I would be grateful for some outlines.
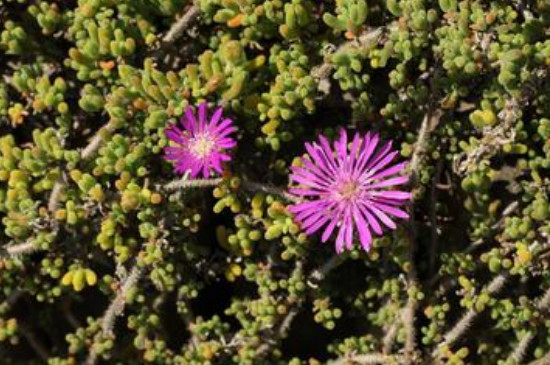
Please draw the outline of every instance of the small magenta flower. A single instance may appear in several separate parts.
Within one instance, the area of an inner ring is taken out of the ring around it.
[[[319,136],[319,143],[305,144],[309,157],[301,159],[301,167],[293,166],[289,181],[298,185],[290,188],[292,194],[310,199],[291,206],[287,209],[293,213],[308,236],[325,226],[321,240],[325,243],[337,227],[336,249],[337,253],[352,249],[354,232],[358,232],[359,239],[364,250],[368,251],[372,244],[372,231],[377,235],[383,234],[383,226],[393,230],[397,227],[392,217],[408,219],[408,214],[400,208],[411,198],[411,193],[392,188],[407,183],[409,176],[395,176],[404,170],[406,162],[391,164],[398,152],[392,150],[391,142],[381,145],[378,134],[368,133],[363,137],[356,133],[348,149],[347,133],[342,129],[340,139],[334,142],[334,150],[324,136]]]
[[[185,115],[180,122],[183,129],[178,128],[175,124],[170,124],[165,130],[165,136],[177,145],[164,148],[165,159],[175,161],[175,172],[182,174],[189,172],[191,179],[202,173],[202,177],[209,178],[212,170],[220,174],[223,172],[222,163],[231,160],[231,156],[225,153],[226,150],[236,146],[236,141],[229,136],[235,131],[232,120],[227,118],[222,119],[223,108],[219,107],[215,111],[209,121],[207,117],[207,106],[205,102],[198,105],[198,121],[191,107],[187,108]]]

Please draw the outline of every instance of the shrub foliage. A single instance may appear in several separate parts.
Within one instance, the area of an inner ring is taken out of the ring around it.
[[[0,257],[0,344],[2,364],[112,364],[491,364],[550,363],[549,191],[550,187],[550,2],[543,0],[195,0],[0,0]],[[357,242],[355,250],[336,256],[333,240],[323,245],[317,235],[307,237],[286,208],[293,198],[286,192],[290,166],[305,152],[304,144],[322,134],[334,138],[341,129],[376,132],[395,146],[409,163],[413,200],[408,208],[412,219],[374,241],[373,248],[365,253]],[[238,146],[222,177],[205,180],[182,180],[163,156],[167,123],[178,121],[188,106],[204,102],[221,106],[238,128]]]

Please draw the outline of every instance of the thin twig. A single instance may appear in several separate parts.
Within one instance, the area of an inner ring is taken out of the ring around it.
[[[409,285],[410,285],[408,298],[407,305],[403,314],[403,322],[406,334],[405,344],[405,348],[406,364],[415,364],[416,348],[416,336],[415,317],[416,310],[418,306],[418,302],[415,296],[415,293],[417,289],[417,284],[416,279],[412,279],[414,280],[409,280]]]
[[[464,335],[471,326],[474,320],[481,312],[476,311],[473,307],[468,310],[454,326],[443,336],[444,340],[433,352],[432,354],[435,358],[439,355],[442,348],[453,344]],[[507,273],[501,273],[492,280],[487,287],[486,293],[491,296],[500,292],[510,277]]]
[[[278,330],[278,338],[282,338],[286,337],[293,321],[298,314],[299,312],[299,308],[295,307],[289,311],[281,323]]]
[[[383,353],[386,354],[390,353],[392,349],[394,343],[397,336],[398,329],[400,321],[398,319],[400,318],[395,318],[395,320],[387,331],[383,339]]]
[[[532,331],[528,331],[521,339],[516,346],[505,363],[521,364],[528,348],[535,337],[536,332]],[[537,311],[543,311],[547,309],[550,304],[550,287],[545,292],[539,299],[536,304]]]
[[[471,326],[473,322],[480,313],[473,308],[470,308],[453,327],[453,328],[444,335],[444,340],[432,353],[432,357],[437,358],[444,347],[450,346],[459,340],[467,331]],[[487,294],[491,296],[499,293],[507,282],[509,278],[509,274],[506,272],[498,275],[490,282],[485,291]],[[535,241],[534,243],[530,245],[529,250],[533,253],[533,257],[536,257],[548,247],[549,243],[542,245]],[[550,293],[545,293],[541,300],[536,306],[540,305],[546,307],[546,303],[550,303]]]
[[[7,246],[0,247],[0,258],[9,258],[13,259],[23,255],[31,254],[35,252],[44,250],[44,248],[40,246],[35,246],[35,237],[30,237],[24,242]],[[53,233],[58,234],[59,230],[56,222],[49,221],[48,224],[53,228]]]
[[[198,5],[193,5],[188,8],[184,15],[175,22],[163,38],[162,41],[165,44],[173,43],[177,39],[183,34],[184,30],[188,28],[191,23],[198,17],[200,11]]]
[[[373,354],[365,354],[361,355],[357,355],[343,356],[337,359],[333,360],[327,362],[327,365],[340,365],[353,364],[360,365],[383,364],[400,364],[404,362],[404,357],[397,355]]]
[[[265,354],[270,348],[276,344],[276,339],[281,339],[286,337],[291,326],[293,321],[300,311],[301,307],[301,303],[298,303],[296,306],[289,310],[285,316],[280,322],[275,331],[269,331],[270,335],[264,337],[262,341],[262,345],[257,348],[256,354],[259,355]]]
[[[296,203],[302,201],[302,199],[283,190],[275,187],[255,182],[247,181],[242,181],[242,185],[245,190],[254,191],[258,191],[274,195],[278,195],[288,201]]]
[[[213,187],[219,185],[223,180],[223,178],[203,179],[197,179],[189,180],[184,178],[182,179],[176,180],[164,185],[164,189],[168,191],[172,191],[185,189],[196,188],[202,188]]]
[[[39,341],[35,334],[30,327],[23,323],[18,323],[18,330],[24,337],[30,346],[34,351],[40,358],[44,363],[48,362],[49,356],[50,358],[49,352],[44,344]]]
[[[9,307],[13,307],[18,301],[18,300],[22,298],[26,291],[25,290],[17,289],[16,289],[7,297],[5,302]]]
[[[535,337],[535,333],[529,330],[521,339],[515,347],[512,352],[508,357],[505,363],[508,364],[521,364],[527,350],[531,342]]]
[[[416,293],[418,288],[417,275],[415,262],[416,244],[417,237],[414,213],[414,209],[411,209],[410,230],[409,242],[410,244],[408,255],[409,268],[407,273],[408,289],[408,296],[407,303],[402,316],[406,335],[405,342],[405,355],[407,364],[413,364],[416,350],[416,332],[415,323],[416,311],[418,304],[416,297]],[[419,130],[417,140],[410,164],[411,178],[412,186],[418,185],[418,177],[420,166],[421,157],[426,153],[429,140],[431,115],[432,115],[431,108],[428,108],[428,111],[424,117]]]
[[[419,289],[419,284],[416,269],[416,258],[417,234],[413,207],[411,211],[410,225],[411,229],[409,239],[410,243],[408,259],[409,265],[407,274],[408,290],[408,296],[407,303],[402,316],[406,335],[404,352],[405,354],[406,363],[411,365],[415,363],[417,354],[416,349],[416,329],[415,325],[418,302],[416,297],[416,293]],[[419,129],[417,138],[409,167],[411,185],[414,189],[419,183],[419,173],[422,159],[427,154],[431,133],[437,125],[442,114],[441,109],[436,109],[435,96],[428,102],[427,109]],[[432,94],[435,94],[434,76],[430,81],[430,87]],[[438,69],[435,67],[433,73],[437,73]],[[432,73],[426,73],[426,77],[432,75]]]
[[[519,206],[518,201],[512,201],[500,214],[500,218],[496,223],[491,226],[491,230],[496,230],[501,228],[504,224],[505,218],[509,216],[516,211]],[[486,244],[490,240],[481,238],[468,245],[460,254],[461,256],[469,254]],[[440,290],[446,291],[452,282],[455,281],[456,283],[456,277],[447,277],[447,280],[443,282],[440,286]],[[440,281],[442,277],[440,273],[437,273],[428,283],[428,287],[432,287]]]
[[[313,270],[310,274],[308,280],[308,285],[316,287],[316,283],[321,281],[335,268],[340,265],[343,261],[340,255],[335,254],[327,261],[321,266]]]
[[[377,27],[365,31],[360,35],[352,40],[346,42],[342,44],[336,49],[334,53],[344,51],[347,49],[356,48],[369,49],[378,43],[384,31],[385,27]],[[312,69],[311,74],[318,82],[318,89],[325,94],[330,93],[330,83],[328,80],[335,67],[332,61],[332,57],[328,56],[325,60],[324,63]]]
[[[97,151],[98,151],[101,144],[105,139],[105,135],[111,132],[113,128],[112,128],[111,124],[107,123],[107,124],[98,130],[89,142],[81,152],[81,159],[85,161],[89,159],[94,156]]]
[[[439,181],[441,173],[443,161],[440,159],[437,164],[436,171],[432,179],[431,189],[430,196],[430,226],[431,236],[429,256],[429,269],[431,276],[435,273],[437,257],[438,247],[437,215],[437,185]]]
[[[64,182],[62,177],[59,177],[56,181],[51,191],[50,196],[48,203],[48,211],[50,212],[54,212],[57,208],[59,201],[64,189]]]
[[[537,360],[535,360],[529,363],[528,365],[546,365],[550,364],[550,351],[549,351],[541,358]]]
[[[115,319],[121,314],[124,308],[127,295],[130,289],[132,289],[137,283],[141,276],[141,272],[136,263],[133,267],[120,288],[116,296],[106,311],[101,321],[101,326],[103,334],[111,334]]]
[[[410,168],[414,178],[417,178],[421,158],[425,153],[427,149],[427,144],[429,140],[429,125],[430,115],[428,112],[424,117],[421,124],[418,134],[417,140],[415,145],[413,154],[411,158]]]
[[[128,275],[125,279],[115,297],[108,307],[100,321],[101,330],[94,338],[94,342],[90,347],[90,351],[85,364],[88,365],[93,365],[97,362],[98,354],[95,348],[98,342],[104,337],[113,335],[113,327],[117,316],[121,315],[124,309],[128,292],[136,285],[140,278],[142,273],[141,269],[135,264]]]
[[[426,154],[430,137],[432,131],[438,123],[442,113],[441,109],[431,110],[431,109],[426,112],[419,129],[417,140],[415,144],[413,153],[411,157],[410,167],[411,175],[411,182],[415,185],[417,182],[420,167],[420,163],[425,154]]]
[[[12,258],[15,257],[26,254],[30,254],[40,250],[40,248],[36,247],[34,243],[33,239],[28,239],[28,240],[22,243],[17,244],[8,246],[8,247],[3,248],[5,249],[4,256],[7,256]]]
[[[304,298],[300,299],[291,304],[294,306],[289,310],[276,327],[278,329],[271,329],[268,334],[263,336],[263,343],[256,352],[257,356],[259,356],[267,352],[272,346],[276,344],[276,339],[280,339],[286,337],[294,319],[299,313],[303,306]],[[318,282],[322,280],[335,268],[343,261],[336,255],[334,255],[321,266],[311,271],[307,278],[306,282]],[[303,264],[301,261],[297,261],[295,270],[302,270]],[[239,335],[236,335],[229,343],[238,342],[236,337]]]
[[[113,127],[108,123],[98,130],[89,142],[81,151],[80,158],[84,161],[88,160],[96,154],[105,138],[105,134],[111,132]],[[56,181],[51,191],[50,196],[47,207],[49,212],[53,213],[57,208],[59,201],[64,190],[66,185],[66,180],[62,174]]]
[[[262,336],[262,345],[257,348],[256,355],[261,356],[268,352],[280,339],[286,337],[289,330],[294,319],[299,312],[303,303],[304,299],[302,298],[291,303],[287,301],[287,304],[294,306],[286,313],[285,317],[281,318],[275,328],[272,327],[267,329],[266,333]],[[301,273],[303,270],[303,261],[297,261],[294,270],[295,274],[297,272]]]
[[[50,355],[45,345],[40,342],[30,327],[24,323],[18,322],[18,326],[19,332],[23,335],[30,346],[43,362],[47,362]],[[5,303],[11,308],[23,297],[26,292],[25,290],[16,289],[6,298]]]
[[[219,184],[223,182],[223,178],[201,179],[195,179],[189,180],[185,178],[166,183],[163,188],[167,191],[171,191],[195,188],[205,188],[218,186]],[[292,195],[281,189],[271,186],[255,182],[246,181],[242,181],[240,187],[245,190],[254,192],[258,191],[279,196],[288,201],[293,202],[300,202],[301,200],[299,197]]]
[[[70,299],[65,299],[62,303],[62,308],[64,316],[67,321],[75,330],[82,326],[81,325],[79,321],[71,310],[71,304]]]

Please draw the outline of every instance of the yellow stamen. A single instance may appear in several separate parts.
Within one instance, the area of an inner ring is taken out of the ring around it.
[[[212,150],[214,146],[214,142],[207,134],[203,134],[198,136],[191,141],[190,150],[197,158],[202,158],[209,154]]]
[[[348,182],[343,184],[342,185],[338,192],[341,198],[348,200],[355,198],[359,189],[358,183],[354,182]]]

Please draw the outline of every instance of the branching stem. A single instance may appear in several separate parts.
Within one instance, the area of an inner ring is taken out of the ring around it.
[[[122,314],[125,305],[128,292],[137,284],[142,274],[141,269],[135,264],[125,279],[115,297],[100,320],[101,329],[94,338],[94,342],[90,347],[90,351],[85,363],[87,365],[93,365],[97,362],[98,354],[96,348],[99,341],[107,336],[113,336],[113,328],[116,317]]]
[[[466,312],[456,324],[443,336],[444,340],[433,352],[431,356],[437,357],[443,347],[452,345],[460,339],[467,331],[471,326],[473,322],[481,312],[477,311],[473,308],[469,308]],[[486,293],[491,296],[497,294],[501,291],[508,280],[510,278],[505,272],[495,277],[489,284],[486,289]]]
[[[327,362],[327,365],[341,365],[354,364],[358,365],[385,364],[402,364],[404,361],[404,357],[396,355],[374,354],[364,354],[362,355],[358,355],[344,356],[340,358]]]
[[[529,347],[531,343],[535,337],[535,332],[531,330],[526,333],[521,339],[516,346],[508,358],[506,362],[507,363],[521,364]],[[542,311],[546,310],[550,305],[550,288],[548,288],[542,296],[538,300],[536,303],[537,310]]]
[[[162,41],[166,44],[172,43],[180,37],[183,33],[189,26],[198,16],[200,12],[198,5],[193,5],[187,9],[184,15],[175,22],[163,38]]]
[[[166,191],[171,191],[198,188],[208,188],[217,186],[224,181],[222,178],[202,179],[193,179],[189,180],[184,178],[183,179],[175,180],[163,186]],[[279,196],[288,201],[293,202],[298,202],[302,200],[298,197],[293,195],[281,189],[271,186],[255,182],[246,181],[242,181],[240,187],[241,188],[247,191],[256,192],[262,192]]]

